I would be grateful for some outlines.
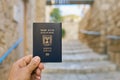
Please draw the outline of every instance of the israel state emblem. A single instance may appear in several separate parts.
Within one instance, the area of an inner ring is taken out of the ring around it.
[[[52,35],[42,35],[43,43],[44,46],[51,46],[52,44]]]

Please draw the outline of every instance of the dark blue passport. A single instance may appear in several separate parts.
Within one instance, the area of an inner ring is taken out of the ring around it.
[[[62,62],[62,24],[60,23],[33,23],[33,57],[35,56],[39,56],[41,58],[41,62]]]

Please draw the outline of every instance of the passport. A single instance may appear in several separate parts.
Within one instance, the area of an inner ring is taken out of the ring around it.
[[[60,23],[33,23],[33,57],[35,56],[39,56],[41,58],[41,62],[62,62],[62,24]]]

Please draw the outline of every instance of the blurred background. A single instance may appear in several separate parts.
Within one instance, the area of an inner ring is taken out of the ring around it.
[[[56,22],[61,22],[62,24],[62,48],[63,62],[61,63],[47,63],[43,65],[45,65],[45,69],[42,74],[42,80],[120,80],[120,9],[120,1],[118,0],[0,0],[0,80],[7,80],[7,79],[9,72],[10,67],[15,61],[24,56],[30,54],[32,54],[33,47],[32,39],[33,41],[33,32],[32,34],[33,27],[33,23],[36,22]]]

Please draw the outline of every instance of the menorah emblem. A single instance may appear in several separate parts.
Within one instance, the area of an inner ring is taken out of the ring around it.
[[[43,41],[43,45],[46,46],[51,46],[52,44],[52,35],[43,35],[42,37]]]

